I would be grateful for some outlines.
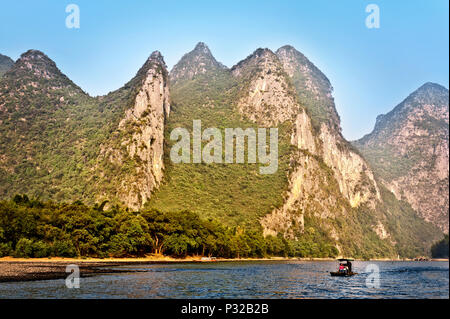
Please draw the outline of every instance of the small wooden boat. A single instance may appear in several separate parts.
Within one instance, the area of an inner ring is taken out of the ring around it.
[[[358,273],[352,271],[352,265],[351,261],[353,261],[353,259],[346,259],[340,258],[342,259],[338,259],[339,263],[339,270],[335,272],[330,272],[330,275],[333,276],[346,277],[350,277],[354,275],[357,275]]]
[[[349,277],[355,275],[359,274],[358,273],[352,272],[341,272],[337,271],[339,272],[330,272],[331,277],[332,276]]]

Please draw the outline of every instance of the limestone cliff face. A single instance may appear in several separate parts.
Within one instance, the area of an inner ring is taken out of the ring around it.
[[[301,108],[297,100],[292,86],[285,74],[281,64],[276,55],[268,49],[258,49],[250,56],[232,68],[231,73],[240,80],[242,84],[239,98],[237,105],[239,112],[251,120],[266,126],[275,125],[294,118]]]
[[[315,137],[310,118],[305,111],[301,111],[296,115],[295,123],[291,137],[291,144],[297,146],[297,148],[309,151],[312,154],[317,154],[318,150],[316,143],[316,137]]]
[[[446,232],[448,231],[449,187],[449,97],[447,89],[439,85],[431,83],[426,83],[408,97],[388,114],[379,116],[373,132],[354,143],[370,162],[385,184],[395,195],[399,199],[405,199],[426,220],[432,222]]]
[[[348,200],[352,207],[356,207],[363,203],[368,203],[373,209],[380,198],[379,191],[373,173],[363,158],[351,149],[341,133],[340,120],[335,107],[332,93],[333,89],[327,77],[311,62],[301,53],[291,46],[285,46],[279,49],[276,53],[283,65],[284,70],[289,76],[294,85],[300,101],[307,110],[315,124],[319,139],[320,149],[318,153],[333,171],[341,192]]]
[[[232,68],[232,74],[243,83],[237,106],[238,111],[244,116],[261,125],[276,125],[287,122],[292,124],[291,144],[297,146],[297,151],[293,152],[291,160],[292,173],[289,177],[289,189],[285,197],[284,205],[262,219],[265,234],[283,233],[289,237],[294,237],[295,232],[303,229],[304,212],[307,212],[317,217],[328,218],[354,207],[366,204],[373,209],[380,198],[379,190],[371,170],[363,158],[352,150],[340,133],[339,121],[331,94],[332,89],[326,77],[317,75],[318,70],[310,63],[306,63],[304,59],[299,60],[300,53],[293,55],[291,46],[288,51],[281,49],[277,51],[277,55],[267,49],[259,49],[246,59]],[[324,117],[329,117],[324,121],[319,121],[310,114],[318,114],[314,104],[302,99],[302,95],[315,97],[317,103],[329,103],[325,107],[327,111]],[[333,188],[338,191],[331,194],[325,190]],[[292,77],[301,73],[301,77],[295,78]],[[315,128],[313,124],[318,124],[320,129]]]
[[[347,203],[342,200],[342,196],[337,192],[330,190],[336,190],[337,186],[335,180],[324,165],[322,161],[318,158],[305,151],[298,151],[293,154],[291,160],[291,165],[295,168],[289,177],[289,189],[285,197],[284,203],[282,207],[274,210],[269,214],[262,218],[261,222],[265,236],[270,235],[276,236],[279,232],[287,238],[294,239],[304,231],[305,225],[304,218],[306,214],[326,220],[345,214],[349,207]],[[335,240],[340,239],[332,226],[328,226]],[[325,223],[322,226],[327,227]]]
[[[363,203],[367,203],[371,208],[375,208],[376,204],[380,199],[379,191],[373,173],[364,159],[360,155],[349,149],[346,141],[342,138],[331,133],[329,128],[323,123],[319,137],[322,145],[322,154],[324,161],[333,171],[335,177],[339,184],[339,188],[341,192],[349,201],[352,207],[356,207]]]
[[[297,115],[294,129],[291,138],[291,143],[299,149],[292,154],[291,165],[294,169],[289,178],[289,188],[283,206],[263,218],[261,222],[263,226],[265,235],[274,235],[279,232],[283,233],[287,238],[295,238],[295,231],[303,231],[305,213],[324,219],[332,219],[338,216],[342,216],[349,212],[351,208],[364,204],[374,210],[380,199],[380,194],[372,173],[362,157],[353,152],[339,147],[333,135],[329,133],[325,124],[320,136],[314,136],[314,132],[311,127],[311,121],[304,111]],[[330,225],[330,233],[338,240],[338,234]],[[376,232],[383,240],[389,234]],[[375,230],[383,226],[380,221],[377,225],[373,225]]]
[[[120,186],[115,196],[131,209],[138,209],[149,199],[154,189],[158,186],[162,179],[164,166],[163,160],[164,132],[165,122],[170,113],[170,101],[168,75],[164,61],[159,52],[154,52],[140,71],[141,80],[137,87],[136,94],[131,107],[127,109],[118,126],[113,145],[105,145],[102,149],[101,156],[106,158],[116,167],[127,168],[124,175],[119,174],[110,178],[120,178]]]

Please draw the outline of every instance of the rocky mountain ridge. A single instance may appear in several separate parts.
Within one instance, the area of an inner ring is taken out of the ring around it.
[[[160,52],[154,52],[132,79],[121,88],[102,97],[92,98],[74,84],[42,52],[31,50],[22,56],[0,82],[0,120],[3,124],[0,133],[0,195],[5,198],[17,192],[62,201],[82,200],[93,204],[109,199],[111,205],[120,204],[134,210],[154,208],[162,210],[194,210],[204,218],[213,218],[231,226],[249,227],[268,236],[280,236],[317,254],[315,243],[320,243],[320,254],[339,254],[380,256],[411,255],[423,250],[439,233],[431,226],[418,218],[408,204],[390,194],[378,180],[377,172],[354,147],[343,138],[329,80],[306,57],[291,46],[284,46],[275,52],[260,48],[230,69],[218,62],[204,43],[199,43],[192,51],[183,56],[169,73]],[[170,131],[178,126],[189,128],[195,119],[201,119],[206,127],[277,127],[279,131],[279,170],[273,176],[259,176],[256,165],[174,165],[167,156],[172,143],[169,139]],[[397,220],[401,220],[409,227],[401,227]]]
[[[447,89],[437,84],[431,83],[426,83],[411,94],[391,111],[385,115],[378,115],[374,131],[354,143],[369,161],[382,179],[384,184],[394,193],[397,198],[406,200],[425,219],[440,227],[443,231],[448,232],[449,184],[449,94]]]
[[[298,79],[296,88],[291,82],[289,74],[293,74],[292,70],[306,69],[298,65],[306,65],[311,68],[311,63],[292,47],[284,47],[277,51],[284,59],[282,63],[278,55],[267,49],[259,49],[231,69],[232,74],[243,82],[237,105],[239,112],[252,121],[264,126],[275,125],[286,122],[295,123],[292,131],[291,143],[299,149],[290,161],[298,163],[294,168],[294,172],[289,178],[289,191],[283,207],[274,211],[263,219],[262,223],[266,233],[275,234],[282,228],[284,233],[292,225],[303,225],[303,215],[297,212],[308,210],[303,206],[308,202],[307,198],[322,197],[316,202],[322,205],[316,212],[322,217],[333,214],[335,199],[330,201],[325,194],[319,195],[323,185],[319,188],[320,179],[317,174],[312,173],[298,166],[314,165],[319,172],[320,163],[316,162],[317,158],[332,170],[342,196],[347,199],[351,207],[357,207],[362,204],[368,204],[373,210],[380,199],[378,187],[371,170],[363,158],[351,149],[340,133],[339,125],[328,126],[328,122],[321,122],[320,133],[313,129],[312,120],[310,113],[314,105],[300,102],[299,93],[314,95],[318,94],[317,87],[312,85],[314,78],[310,71],[302,80]],[[286,50],[295,57],[302,57],[304,60],[295,62],[286,58]],[[332,99],[330,85],[324,98]],[[323,183],[333,183],[323,176]],[[303,92],[306,87],[310,92]],[[331,110],[335,110],[333,103]],[[316,76],[321,79],[327,78]],[[325,207],[328,202],[332,203]]]

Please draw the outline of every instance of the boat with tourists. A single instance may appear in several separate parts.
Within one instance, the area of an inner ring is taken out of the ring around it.
[[[339,266],[338,271],[334,272],[330,272],[330,275],[333,276],[349,277],[358,274],[355,272],[353,272],[352,267],[352,261],[354,261],[354,259],[344,258],[340,258],[342,259],[338,259],[339,263]]]

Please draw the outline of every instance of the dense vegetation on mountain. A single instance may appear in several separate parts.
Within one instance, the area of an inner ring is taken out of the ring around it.
[[[121,143],[134,134],[133,128],[127,127],[119,130],[119,122],[125,117],[125,111],[134,105],[135,99],[150,69],[164,72],[158,56],[151,56],[134,78],[118,90],[100,98],[92,98],[67,78],[45,54],[34,49],[23,54],[11,70],[5,74],[0,85],[0,196],[5,199],[16,193],[25,193],[45,200],[72,201],[82,198],[92,204],[99,197],[120,203],[117,193],[125,173],[130,176],[139,163],[120,153]],[[122,165],[113,164],[105,155],[105,151],[112,151],[122,158]]]
[[[22,55],[13,68],[5,74],[0,84],[0,181],[0,195],[7,198],[16,192],[23,192],[31,195],[58,200],[74,200],[82,195],[85,180],[88,176],[87,165],[93,158],[100,133],[100,127],[108,117],[99,110],[94,100],[87,95],[60,72],[53,61],[39,51],[30,50]]]
[[[353,143],[362,152],[383,182],[398,198],[409,202],[414,209],[425,219],[435,224],[448,233],[449,187],[449,94],[447,89],[437,84],[431,83],[426,83],[410,95],[390,112],[378,117],[373,132]]]
[[[268,49],[259,49],[230,69],[217,62],[204,42],[199,43],[194,50],[185,55],[169,74],[160,52],[153,52],[135,77],[121,88],[102,97],[92,98],[61,73],[54,62],[41,52],[32,50],[25,52],[0,82],[0,198],[6,199],[18,194],[28,194],[33,200],[20,196],[0,202],[0,242],[2,253],[20,256],[116,256],[139,255],[155,252],[179,256],[189,254],[211,254],[224,257],[278,255],[324,257],[344,255],[360,258],[428,255],[432,243],[443,235],[437,228],[421,219],[410,205],[389,191],[358,151],[343,138],[328,79],[303,55],[290,46],[282,47],[275,53]],[[225,128],[245,128],[278,127],[278,168],[274,174],[260,174],[261,163],[230,164],[212,163],[192,163],[175,164],[170,159],[170,150],[176,142],[170,139],[171,130],[182,126],[192,132],[193,120],[201,120],[202,128],[217,127],[224,137]]]

